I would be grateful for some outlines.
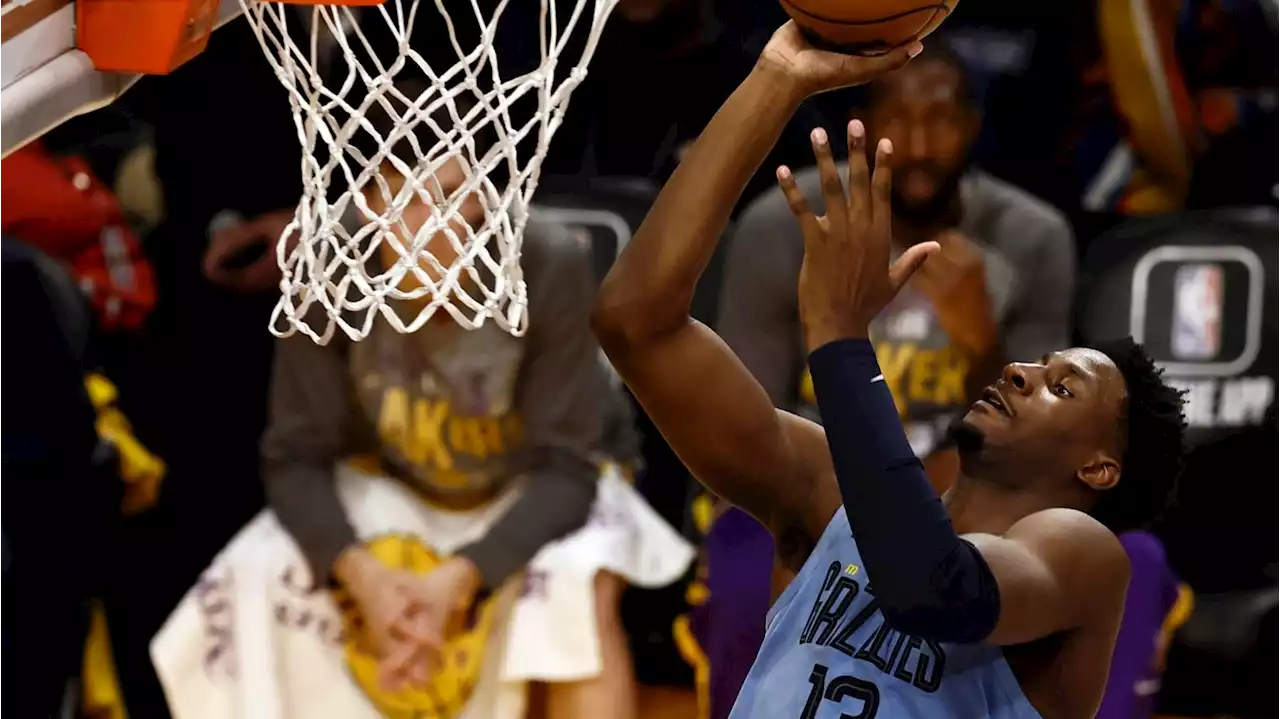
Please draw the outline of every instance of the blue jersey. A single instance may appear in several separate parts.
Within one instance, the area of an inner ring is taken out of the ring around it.
[[[912,717],[933,719],[941,717],[1007,719],[1032,719],[1040,716],[1025,697],[1000,648],[994,646],[945,644],[900,633],[887,626],[875,600],[873,587],[852,536],[843,507],[833,517],[805,565],[768,614],[765,638],[729,719],[859,719]]]

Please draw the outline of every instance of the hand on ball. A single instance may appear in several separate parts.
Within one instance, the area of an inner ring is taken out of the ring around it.
[[[759,62],[786,75],[797,83],[797,89],[806,96],[844,87],[864,84],[885,73],[901,67],[922,50],[922,45],[917,41],[878,56],[854,56],[816,49],[806,40],[795,21],[789,21],[776,31],[762,53]]]

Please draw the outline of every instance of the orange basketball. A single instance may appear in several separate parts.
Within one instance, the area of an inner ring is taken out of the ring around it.
[[[807,38],[817,46],[850,54],[874,55],[883,53],[928,35],[946,19],[959,0],[814,0],[780,0],[783,7],[804,31]]]

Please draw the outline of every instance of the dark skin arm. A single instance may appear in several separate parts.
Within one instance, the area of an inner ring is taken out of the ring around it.
[[[1113,635],[1118,629],[1130,572],[1127,557],[1113,534],[1091,517],[1073,510],[1057,509],[1038,512],[1018,521],[1002,536],[986,534],[967,534],[963,537],[978,548],[997,579],[1001,597],[1001,614],[995,629],[986,641],[998,645],[1017,645],[1069,630],[1087,630],[1110,631]]]
[[[866,161],[864,128],[856,121],[849,126],[850,156],[847,199],[824,132],[814,132],[814,148],[823,182],[825,207],[837,208],[822,218],[815,217],[789,171],[779,170],[779,180],[804,233],[806,254],[799,295],[800,311],[810,352],[835,341],[866,339],[870,321],[889,302],[924,258],[907,254],[891,267],[889,263],[892,146],[883,140],[878,148],[874,174]],[[1115,536],[1093,518],[1072,509],[1048,509],[1027,515],[1001,534],[967,534],[962,537],[978,549],[999,586],[1000,612],[996,626],[984,641],[1000,645],[1016,645],[1068,631],[1101,635],[1114,642],[1129,577],[1128,559]],[[870,466],[862,468],[869,474],[839,479],[842,486],[883,481]],[[894,481],[928,482],[920,467],[896,477]],[[1097,687],[1105,686],[1106,666],[1100,666]],[[926,256],[938,248],[916,250]],[[891,512],[899,507],[876,508]]]
[[[880,58],[852,58],[808,49],[792,23],[779,30],[754,69],[713,118],[661,192],[649,214],[609,274],[600,291],[593,322],[605,353],[682,461],[707,488],[752,514],[778,538],[799,522],[809,537],[819,536],[838,504],[838,493],[830,480],[831,466],[821,429],[806,420],[776,410],[762,387],[714,332],[690,317],[690,305],[696,285],[741,193],[801,101],[811,93],[869,80],[874,74],[902,64],[909,58],[905,49]]]

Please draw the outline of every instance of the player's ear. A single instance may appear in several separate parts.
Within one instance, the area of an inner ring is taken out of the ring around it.
[[[1113,457],[1107,454],[1100,453],[1077,472],[1077,477],[1088,486],[1096,490],[1108,490],[1112,488],[1118,483],[1121,473],[1119,462]]]

